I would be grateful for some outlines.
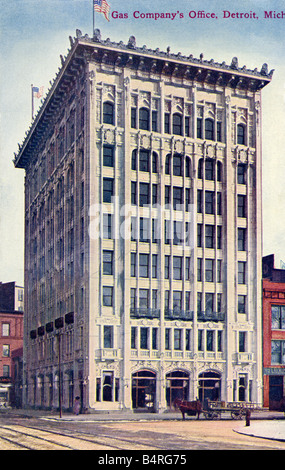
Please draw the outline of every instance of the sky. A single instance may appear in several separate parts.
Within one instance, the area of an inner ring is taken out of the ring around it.
[[[233,57],[237,57],[239,66],[246,65],[248,69],[259,69],[267,62],[269,70],[275,69],[272,82],[263,89],[262,99],[263,155],[263,255],[275,254],[275,267],[280,267],[280,260],[285,261],[285,131],[285,1],[245,0],[228,1],[202,0],[197,1],[183,0],[170,1],[166,0],[108,0],[110,7],[110,21],[106,20],[103,14],[95,13],[95,28],[100,29],[102,38],[127,43],[130,36],[135,36],[137,45],[165,51],[169,45],[172,52],[199,57],[202,52],[205,59],[230,64]],[[69,36],[75,37],[77,28],[92,38],[93,22],[92,0],[0,0],[0,29],[1,39],[0,62],[0,256],[0,282],[14,281],[21,286],[24,280],[24,170],[15,169],[13,164],[14,152],[18,152],[18,143],[22,143],[31,123],[31,85],[44,87],[45,95],[60,66],[60,54],[66,55],[70,46]],[[159,18],[155,20],[146,18],[147,13],[173,13],[174,19]],[[212,13],[215,18],[200,18],[199,12]],[[35,111],[39,108],[41,100],[35,100]],[[272,18],[265,18],[265,12],[272,11]],[[284,18],[279,18],[283,10]]]

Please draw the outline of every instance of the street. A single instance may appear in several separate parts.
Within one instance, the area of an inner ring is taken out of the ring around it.
[[[135,421],[116,421],[102,422],[93,420],[79,421],[71,421],[46,419],[37,417],[25,417],[7,412],[0,414],[0,450],[91,450],[108,452],[121,451],[155,451],[153,452],[204,450],[285,450],[285,442],[281,442],[247,436],[238,433],[233,430],[244,426],[244,422],[227,419],[213,421],[190,419],[183,421],[179,419],[175,420]]]

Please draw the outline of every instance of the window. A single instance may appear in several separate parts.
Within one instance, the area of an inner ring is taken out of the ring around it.
[[[208,248],[214,248],[215,246],[215,226],[213,225],[205,225],[205,247]]]
[[[197,295],[197,312],[201,312],[202,310],[202,292],[198,292]]]
[[[237,143],[240,145],[246,145],[245,138],[245,126],[241,124],[238,124],[237,127]]]
[[[3,365],[3,377],[10,377],[10,366],[8,365]]]
[[[223,349],[223,331],[219,330],[218,330],[217,345],[217,349],[220,353]]]
[[[167,205],[171,204],[171,187],[167,185],[166,187],[165,185],[165,205]]]
[[[152,113],[152,131],[154,132],[158,132],[158,115],[157,111],[153,110]]]
[[[170,220],[165,220],[164,229],[164,240],[165,244],[170,244],[171,230]]]
[[[156,152],[153,152],[152,157],[152,171],[153,173],[157,173],[158,167],[157,169],[158,165],[158,156]]]
[[[215,162],[214,160],[210,160],[206,159],[205,162],[205,179],[208,180],[212,181],[215,180]]]
[[[103,214],[103,238],[106,239],[112,239],[112,214],[105,214],[107,213]]]
[[[220,283],[222,282],[222,260],[218,259],[217,262],[217,282]]]
[[[140,150],[139,157],[139,169],[140,171],[149,172],[149,152],[145,150]]]
[[[239,346],[238,348],[239,352],[246,352],[246,332],[239,332]]]
[[[247,170],[247,166],[244,164],[239,163],[237,167],[237,180],[238,184],[246,184],[246,178]]]
[[[173,291],[173,309],[176,309],[181,310],[182,308],[182,292],[180,291]]]
[[[137,128],[137,119],[136,108],[131,108],[131,128]]]
[[[185,280],[190,280],[191,270],[191,259],[190,257],[186,257],[185,260]]]
[[[113,326],[105,325],[104,328],[104,348],[113,348]]]
[[[214,121],[211,119],[206,119],[205,122],[205,139],[210,140],[214,140]]]
[[[217,192],[217,215],[222,215],[222,194],[221,192]]]
[[[203,245],[203,225],[201,224],[197,224],[197,247],[202,247]]]
[[[215,193],[212,191],[205,191],[205,213],[208,214],[214,214],[215,204],[214,205],[215,199]]]
[[[136,349],[137,347],[137,327],[131,327],[131,349]]]
[[[139,308],[149,308],[149,290],[147,289],[139,289]]]
[[[131,288],[130,293],[130,306],[132,310],[136,308],[136,290],[135,288]]]
[[[271,341],[271,364],[285,364],[285,341],[283,340],[275,340]]]
[[[103,286],[103,306],[113,307],[113,287],[109,286]]]
[[[197,261],[197,280],[198,282],[202,282],[203,280],[203,273],[202,268],[203,264],[202,264],[203,262],[202,258],[198,258]]]
[[[174,331],[174,350],[182,350],[182,329],[179,329],[175,328]]]
[[[157,278],[157,264],[158,266],[157,262],[158,256],[157,254],[152,254],[152,278]]]
[[[202,139],[203,137],[203,122],[202,118],[198,118],[197,121],[197,137],[198,139]]]
[[[238,264],[238,284],[245,284],[246,282],[246,262],[243,262],[239,261]]]
[[[103,275],[112,275],[113,273],[113,252],[111,251],[104,250],[103,253]]]
[[[158,228],[159,230],[158,224],[158,220],[156,219],[152,219],[152,243],[158,243],[159,233]]]
[[[10,357],[10,345],[5,345],[4,343],[2,351],[2,357],[6,357],[6,358]]]
[[[149,204],[150,200],[149,187],[150,187],[149,183],[140,183],[140,187],[139,202],[140,207],[142,207]]]
[[[238,200],[237,199],[238,207],[238,217],[242,217],[242,218],[246,217],[246,195],[239,195],[237,196]]]
[[[190,118],[191,117],[187,116],[185,118],[185,136],[190,137]]]
[[[141,277],[148,278],[149,276],[149,255],[147,254],[140,254],[139,257],[139,276]]]
[[[150,243],[149,242],[149,219],[141,217],[140,218],[140,242]]]
[[[178,155],[174,155],[173,158],[173,175],[176,176],[183,176],[183,160],[182,156]]]
[[[114,194],[114,180],[111,178],[103,178],[103,202],[106,203],[111,203],[112,201],[112,197]]]
[[[158,307],[158,290],[154,289],[152,291],[152,309],[157,309]]]
[[[205,296],[205,307],[206,313],[210,314],[213,313],[214,309],[214,294],[212,293],[206,293]]]
[[[166,350],[170,350],[171,348],[171,330],[170,328],[166,328],[165,331],[165,348]]]
[[[245,251],[246,249],[246,228],[238,228],[238,251]]]
[[[132,180],[131,185],[131,203],[132,205],[136,205],[137,203],[137,182],[133,182]]]
[[[158,328],[152,328],[152,348],[153,350],[157,350],[158,348]]]
[[[114,148],[109,146],[103,146],[103,165],[109,167],[114,167]]]
[[[109,102],[105,102],[103,105],[103,123],[114,125],[114,106],[113,104]]]
[[[137,168],[137,150],[133,150],[131,160],[131,169],[135,171]]]
[[[174,256],[173,259],[173,279],[176,280],[182,280],[182,262],[183,258],[180,256]]]
[[[169,113],[165,113],[164,120],[164,125],[165,129],[164,130],[166,134],[170,134],[170,115]]]
[[[139,113],[139,128],[143,130],[149,130],[150,126],[150,122],[149,124],[150,118],[150,114],[148,109],[146,108],[140,108]]]
[[[186,311],[190,311],[190,307],[191,293],[190,291],[186,291],[185,294],[185,309]]]
[[[217,124],[217,140],[218,142],[222,142],[222,122],[218,121]]]
[[[217,226],[217,249],[222,249],[222,226]]]
[[[140,349],[148,349],[148,344],[149,328],[145,327],[141,327],[140,330]]]
[[[158,185],[156,184],[152,184],[152,205],[156,205],[158,202]]]
[[[238,295],[238,313],[242,313],[242,314],[246,313],[246,296],[244,295]]]
[[[217,311],[219,314],[222,310],[222,295],[221,293],[217,293]]]
[[[136,277],[136,253],[131,253],[131,275],[132,277]]]
[[[165,273],[164,275],[165,279],[169,279],[170,277],[170,257],[171,256],[167,255],[165,257]]]
[[[212,330],[207,330],[206,335],[206,350],[209,351],[214,351],[214,331]]]
[[[173,209],[176,210],[183,210],[182,203],[183,205],[183,188],[177,187],[173,187]]]
[[[271,328],[274,329],[285,329],[285,305],[272,305],[271,310]]]
[[[2,336],[6,336],[4,337],[10,336],[10,324],[8,323],[2,323]]]
[[[169,154],[166,156],[165,163],[165,174],[170,175],[170,167],[171,157]]]
[[[203,346],[204,340],[204,330],[198,330],[198,351],[203,351],[204,345]]]
[[[176,245],[182,245],[183,243],[184,238],[183,227],[183,222],[179,221],[174,221],[173,226],[173,244]]]
[[[208,282],[214,282],[214,260],[212,259],[206,259],[205,262],[205,281]]]
[[[178,135],[182,135],[183,133],[182,119],[182,115],[178,113],[174,113],[172,118],[172,122],[173,134]]]

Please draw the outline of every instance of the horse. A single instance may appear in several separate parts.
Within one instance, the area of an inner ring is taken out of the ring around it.
[[[179,408],[182,414],[182,417],[184,421],[185,419],[185,413],[189,416],[196,416],[196,413],[198,421],[202,410],[202,406],[201,402],[197,399],[194,401],[189,401],[177,398],[173,401],[173,404],[176,409]]]

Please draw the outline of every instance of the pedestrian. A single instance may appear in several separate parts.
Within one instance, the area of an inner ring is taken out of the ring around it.
[[[78,396],[75,397],[74,409],[74,413],[75,415],[79,415],[80,409],[80,397]]]

